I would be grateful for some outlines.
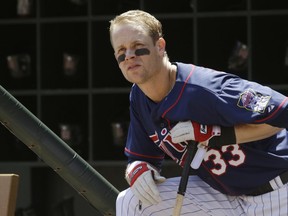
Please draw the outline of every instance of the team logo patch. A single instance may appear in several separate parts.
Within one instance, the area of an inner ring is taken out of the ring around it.
[[[271,97],[272,96],[264,96],[260,94],[258,94],[252,89],[247,89],[247,90],[240,94],[240,96],[237,105],[238,106],[242,108],[244,108],[250,111],[262,113],[264,113],[265,110],[268,104]]]

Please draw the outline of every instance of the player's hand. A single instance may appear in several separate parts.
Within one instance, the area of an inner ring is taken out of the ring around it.
[[[208,145],[210,139],[215,136],[220,136],[221,134],[221,129],[219,126],[205,125],[200,124],[196,122],[188,121],[184,121],[186,122],[180,122],[175,125],[170,131],[171,137],[173,142],[176,143],[184,142],[190,140],[192,140],[201,143],[205,145]]]
[[[164,182],[166,178],[162,176],[161,177],[159,172],[153,166],[146,162],[140,161],[135,161],[129,165],[128,166],[126,170],[126,176],[125,174],[126,179],[130,186],[132,191],[136,197],[138,197],[143,203],[152,204],[156,204],[160,202],[161,198],[158,190],[156,184]]]

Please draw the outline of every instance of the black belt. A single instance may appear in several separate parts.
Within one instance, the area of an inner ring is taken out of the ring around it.
[[[270,182],[267,183],[259,187],[255,190],[250,193],[249,193],[245,195],[252,196],[256,196],[271,192],[274,190],[271,185]],[[283,185],[287,183],[288,181],[288,171],[287,171],[283,173],[279,175],[279,176],[281,180]]]

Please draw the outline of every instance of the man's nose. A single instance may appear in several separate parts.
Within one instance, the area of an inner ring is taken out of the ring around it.
[[[125,57],[126,61],[128,59],[136,57],[135,56],[135,50],[133,49],[127,49],[125,53]]]

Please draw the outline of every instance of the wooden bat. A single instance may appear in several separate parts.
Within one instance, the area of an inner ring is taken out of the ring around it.
[[[173,216],[180,216],[182,207],[183,201],[185,194],[189,177],[189,172],[191,167],[190,165],[197,151],[197,145],[199,144],[194,141],[189,141],[187,147],[187,156],[184,164],[182,173],[181,178],[178,189],[175,206],[173,212]]]

